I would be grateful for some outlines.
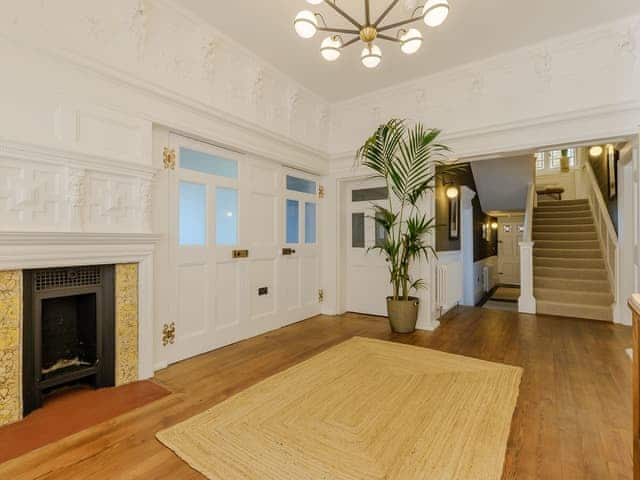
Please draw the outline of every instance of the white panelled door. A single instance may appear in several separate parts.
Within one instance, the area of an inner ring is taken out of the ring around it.
[[[280,293],[279,298],[281,307],[282,325],[287,325],[320,314],[319,290],[320,286],[320,256],[318,222],[320,215],[320,209],[317,177],[291,169],[283,169],[282,198],[281,208],[283,220],[281,224],[282,242],[279,270]]]
[[[498,230],[498,267],[499,283],[504,284],[520,285],[520,249],[519,244],[523,237],[523,222],[508,222],[504,223],[500,222]]]
[[[320,271],[317,223],[319,212],[316,179],[312,176],[284,169],[277,165],[176,135],[171,135],[171,146],[176,152],[177,161],[175,170],[170,171],[170,220],[169,257],[173,300],[169,316],[175,324],[175,343],[167,346],[169,362],[174,362],[319,314],[318,292]],[[283,247],[291,248],[291,255],[283,255]]]
[[[389,281],[389,272],[384,256],[377,251],[368,249],[384,240],[384,231],[376,225],[374,205],[378,203],[387,206],[387,189],[379,182],[356,182],[348,188],[343,211],[346,215],[345,224],[347,225],[345,242],[347,255],[346,278],[346,311],[377,315],[386,316],[386,297],[393,293]]]

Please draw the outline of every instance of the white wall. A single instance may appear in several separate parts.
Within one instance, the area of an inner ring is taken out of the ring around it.
[[[347,159],[378,123],[391,117],[407,118],[422,121],[428,126],[443,129],[447,143],[454,148],[455,155],[462,157],[533,149],[548,145],[566,144],[575,141],[636,133],[640,120],[640,18],[634,17],[550,40],[462,66],[333,105],[329,146],[332,157],[339,160]]]
[[[99,107],[121,116],[119,123],[103,128],[104,140],[95,135],[88,142],[101,142],[116,150],[124,143],[135,139],[120,138],[128,122],[145,121],[163,125],[265,157],[319,172],[327,168],[323,157],[327,142],[328,104],[321,99],[195,17],[166,0],[114,0],[106,2],[25,0],[20,2],[5,2],[0,20],[0,57],[3,61],[2,72],[0,131],[3,138],[34,144],[77,149],[64,127],[71,117]],[[141,163],[151,164],[148,153]]]

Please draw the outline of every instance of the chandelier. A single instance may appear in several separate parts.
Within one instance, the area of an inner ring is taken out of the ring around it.
[[[423,35],[417,28],[400,28],[421,20],[429,27],[436,27],[442,24],[448,16],[449,10],[448,0],[428,0],[422,5],[415,7],[416,1],[406,0],[407,5],[413,3],[414,9],[410,18],[392,24],[382,25],[383,21],[401,0],[393,0],[374,22],[371,17],[370,0],[364,0],[365,20],[363,24],[359,22],[337,5],[337,0],[307,0],[308,4],[315,5],[325,3],[348,21],[355,28],[351,29],[329,27],[321,14],[306,10],[299,12],[294,21],[295,32],[302,38],[307,39],[314,37],[318,31],[331,33],[321,42],[320,51],[323,58],[328,61],[334,61],[339,58],[343,49],[361,40],[365,45],[361,53],[361,63],[368,68],[375,68],[382,62],[382,50],[374,41],[379,40],[393,42],[399,45],[402,52],[409,55],[416,53],[420,48],[423,42]],[[395,36],[384,33],[399,28]],[[354,35],[345,42],[343,35]]]

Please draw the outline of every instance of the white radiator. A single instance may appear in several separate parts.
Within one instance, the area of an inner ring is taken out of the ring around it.
[[[492,290],[496,284],[496,278],[497,274],[495,265],[490,264],[483,267],[483,288],[485,293],[486,293]]]
[[[459,303],[460,303],[462,295],[462,265],[459,261],[454,263],[440,264],[436,266],[436,303],[442,314]]]

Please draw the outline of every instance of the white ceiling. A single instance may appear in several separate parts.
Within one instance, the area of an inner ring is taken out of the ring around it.
[[[297,12],[303,9],[312,9],[323,14],[330,26],[345,28],[352,27],[327,5],[310,6],[305,0],[175,0],[215,27],[305,86],[330,101],[343,100],[371,91],[541,41],[547,38],[564,34],[631,15],[640,13],[640,0],[449,0],[451,8],[449,17],[443,25],[435,29],[428,28],[421,22],[416,24],[425,35],[425,43],[420,51],[412,56],[403,55],[396,44],[380,41],[379,45],[383,50],[383,63],[375,70],[364,69],[359,60],[362,43],[350,46],[336,63],[327,63],[319,54],[320,41],[328,34],[320,32],[313,39],[303,40],[297,37],[293,29],[293,20]],[[338,0],[337,4],[362,23],[364,15],[364,0]],[[416,0],[402,0],[386,21],[409,17],[404,4]],[[388,6],[391,0],[371,0],[373,18]]]
[[[530,154],[514,157],[470,162],[471,167],[476,185],[477,193],[483,211],[521,211],[525,209],[529,182],[534,181],[534,156]]]

